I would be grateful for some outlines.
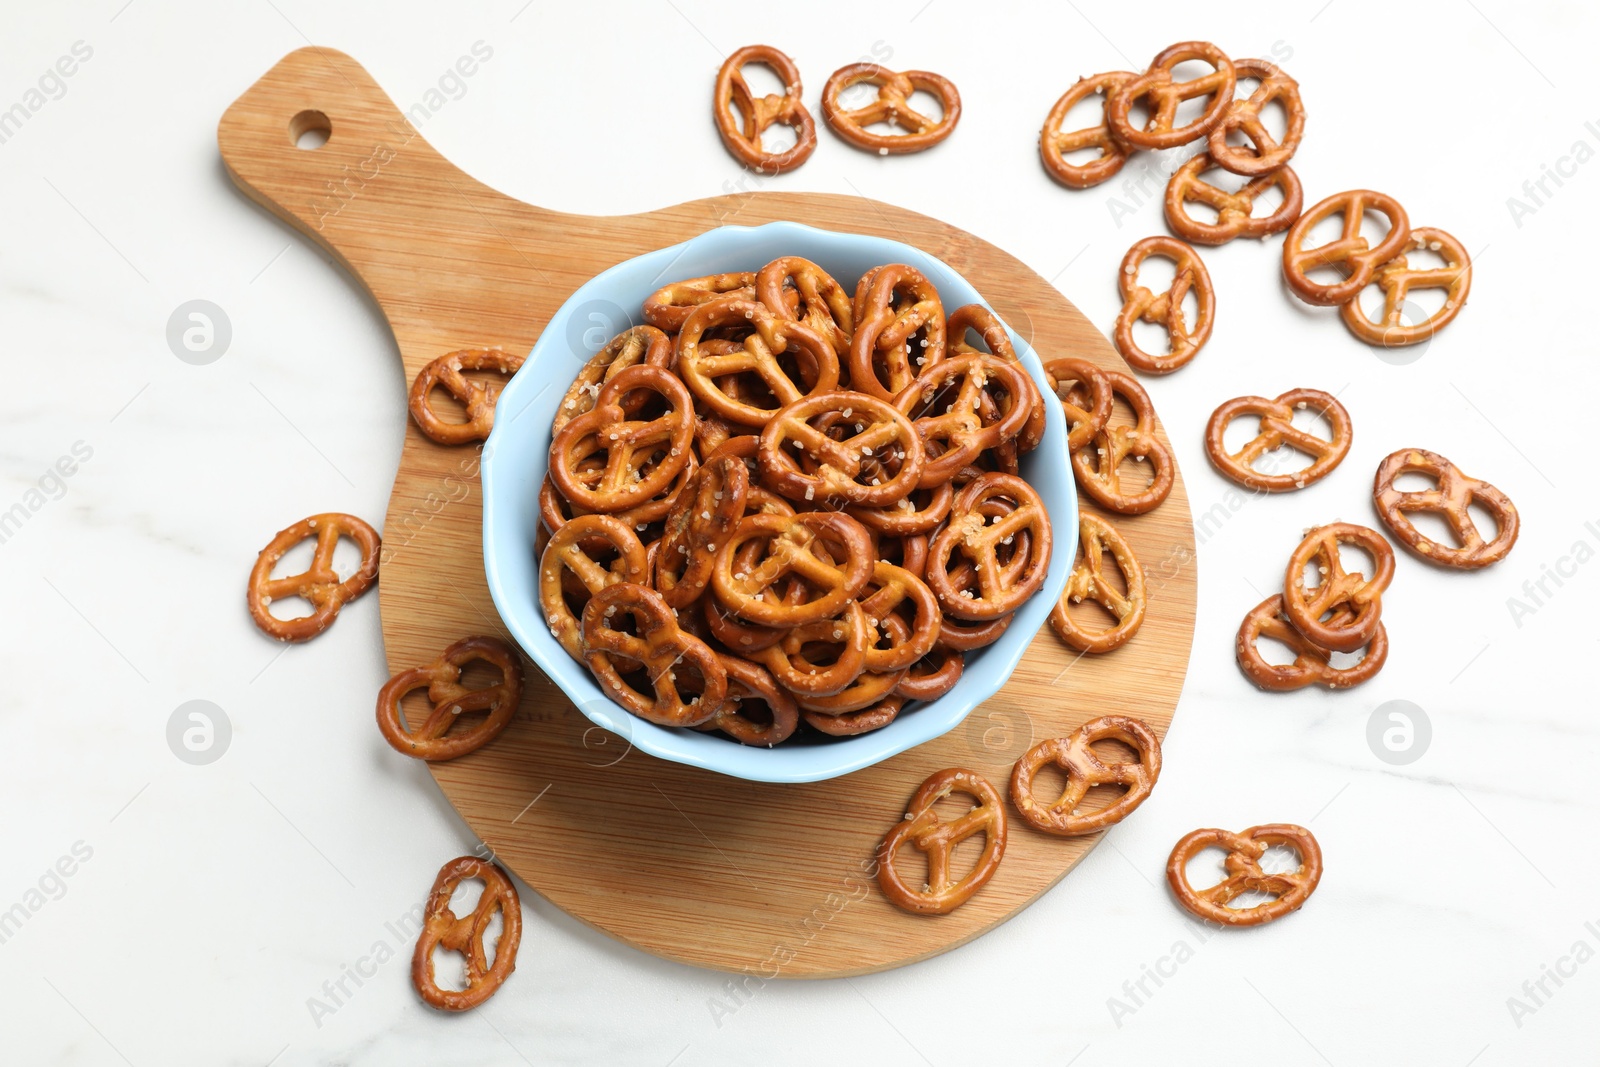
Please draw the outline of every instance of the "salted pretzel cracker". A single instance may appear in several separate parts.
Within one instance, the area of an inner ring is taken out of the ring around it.
[[[1014,765],[1010,788],[1012,801],[1023,820],[1036,829],[1059,836],[1080,836],[1100,831],[1123,820],[1148,798],[1161,772],[1161,751],[1158,738],[1146,723],[1132,716],[1110,715],[1090,720],[1069,736],[1046,740],[1030,748]],[[1064,791],[1056,801],[1044,805],[1034,796],[1034,777],[1045,764],[1055,764],[1068,778]],[[1103,785],[1124,786],[1125,792],[1110,804],[1089,813],[1079,808],[1091,787]],[[1096,742],[1114,739],[1135,750],[1135,761],[1107,760],[1092,748]]]
[[[1026,372],[1018,362],[1003,360],[991,355],[975,352],[949,357],[922,372],[893,399],[894,407],[911,422],[926,449],[937,442],[940,453],[924,463],[919,484],[923,489],[947,483],[983,453],[1021,435],[1033,413]],[[994,419],[987,419],[979,396],[996,384],[1012,398],[1010,409],[1003,414],[994,409]]]
[[[280,531],[258,555],[247,584],[247,605],[253,621],[261,631],[281,642],[304,642],[318,635],[331,625],[344,604],[361,596],[377,579],[381,539],[375,530],[362,519],[343,513],[324,513],[308,517]],[[313,536],[317,542],[310,567],[300,574],[275,578],[270,576],[275,565],[291,549]],[[340,536],[350,538],[362,552],[359,568],[343,580],[333,566],[333,555]],[[297,596],[312,604],[312,613],[287,620],[274,617],[268,609],[272,601]]]
[[[565,523],[550,535],[540,556],[539,597],[546,624],[552,635],[575,660],[585,662],[580,620],[568,605],[566,593],[569,574],[591,595],[618,582],[647,583],[650,572],[646,551],[633,529],[612,515],[592,514],[577,517]],[[596,551],[613,557],[603,564],[594,559]]]
[[[1007,838],[1007,821],[1004,801],[992,785],[979,773],[962,768],[948,768],[931,774],[912,797],[903,820],[895,825],[877,846],[878,880],[888,902],[907,911],[920,914],[946,914],[958,908],[992,878],[1003,857]],[[980,832],[985,834],[984,848],[972,870],[959,878],[951,877],[950,858],[957,844]],[[904,880],[897,867],[897,854],[906,843],[927,855],[928,873],[920,889]],[[934,810],[935,803],[953,793],[962,793],[976,801],[970,811],[949,822],[942,821]]]
[[[1340,306],[1341,319],[1354,335],[1368,344],[1385,347],[1402,347],[1426,341],[1455,318],[1465,303],[1471,286],[1471,260],[1464,245],[1445,231],[1426,227],[1412,230],[1409,239],[1395,258],[1380,264],[1372,278],[1382,291],[1383,301],[1378,321],[1372,321],[1361,307],[1358,296]],[[1407,299],[1413,290],[1430,288],[1445,289],[1445,298],[1440,309],[1420,322],[1408,325],[1401,323]],[[1409,252],[1429,250],[1444,259],[1444,265],[1436,268],[1413,268],[1406,262]]]
[[[405,755],[429,761],[451,760],[477,750],[499,735],[510,722],[519,703],[525,676],[519,654],[502,640],[489,636],[472,636],[451,644],[429,665],[405,670],[393,676],[380,690],[375,711],[380,732],[391,747]],[[433,710],[417,728],[408,730],[400,705],[407,694],[425,687]],[[487,688],[469,689],[460,684],[465,667],[474,662],[486,663],[499,669],[502,680]],[[471,728],[451,736],[450,731],[462,714],[486,710],[487,716]]]
[[[925,578],[928,537],[924,534],[894,534],[880,533],[868,527],[869,532],[874,548],[874,554],[878,559],[901,567],[920,578]]]
[[[449,862],[439,871],[424,908],[423,926],[412,957],[412,982],[424,1001],[434,1008],[455,1012],[466,1011],[488,1000],[514,971],[523,926],[518,893],[508,875],[497,865],[473,856],[464,856]],[[432,956],[440,946],[465,956],[467,985],[465,990],[445,990],[436,983]],[[469,879],[481,880],[485,886],[472,913],[457,917],[449,903],[460,883]],[[495,944],[495,963],[489,965],[485,940],[490,922],[497,912],[502,916],[501,932]]]
[[[713,716],[694,728],[705,731],[719,730],[744,745],[772,747],[790,737],[798,725],[799,710],[791,693],[780,686],[767,669],[740,656],[719,653],[718,657],[727,674],[727,693],[723,704]],[[768,717],[764,722],[751,716],[743,705],[748,701],[760,702],[768,708]]]
[[[691,313],[678,336],[675,369],[691,393],[708,410],[732,424],[752,428],[764,427],[779,409],[805,396],[823,396],[836,392],[839,382],[839,358],[829,341],[804,323],[780,316],[757,301],[726,297],[702,304]],[[739,381],[749,376],[758,377],[771,395],[763,398],[773,406],[758,405],[729,393],[719,380]],[[701,341],[706,331],[727,326],[749,327],[752,332],[728,352],[716,351]],[[777,357],[787,354],[799,365],[799,381],[792,379]]]
[[[1211,246],[1224,244],[1238,237],[1263,238],[1288,229],[1301,214],[1303,206],[1303,184],[1292,167],[1282,166],[1252,179],[1236,190],[1229,191],[1204,179],[1203,174],[1220,168],[1209,152],[1193,156],[1174,173],[1166,188],[1164,210],[1168,226],[1180,237],[1189,242]],[[1256,201],[1274,186],[1282,193],[1282,202],[1269,214],[1257,217],[1254,213]],[[1209,206],[1218,215],[1214,222],[1199,221],[1184,206],[1192,202]]]
[[[654,585],[672,608],[686,608],[707,591],[718,550],[730,539],[744,515],[748,491],[749,472],[742,460],[726,455],[702,464],[691,489],[668,514],[653,569]]]
[[[837,693],[819,695],[796,691],[796,700],[802,712],[837,717],[871,709],[894,696],[897,685],[906,672],[902,669],[886,672],[865,670]],[[893,627],[904,628],[904,623],[896,617],[889,620]]]
[[[1372,678],[1384,665],[1388,651],[1386,630],[1380,621],[1361,661],[1353,666],[1342,668],[1331,666],[1331,652],[1314,644],[1291,625],[1284,614],[1282,594],[1275,594],[1251,610],[1242,622],[1236,638],[1236,658],[1243,673],[1260,688],[1273,691],[1287,691],[1317,685],[1336,690],[1353,686]],[[1256,643],[1262,638],[1273,640],[1287,647],[1295,656],[1291,664],[1270,664],[1262,656]],[[1342,608],[1335,612],[1336,622],[1348,622],[1354,615],[1348,609]]]
[[[1106,120],[1103,100],[1099,124],[1070,132],[1061,128],[1072,108],[1092,94],[1105,95],[1136,77],[1132,72],[1115,71],[1081,78],[1058,99],[1046,119],[1040,135],[1040,152],[1046,171],[1059,182],[1075,189],[1093,187],[1120,172],[1132,150],[1113,136]],[[1083,163],[1071,163],[1067,156],[1090,149],[1098,150],[1098,157]]]
[[[1369,190],[1354,190],[1331,195],[1304,212],[1288,230],[1283,246],[1282,267],[1286,283],[1299,299],[1317,306],[1338,306],[1355,299],[1374,277],[1378,269],[1395,258],[1406,247],[1410,234],[1409,219],[1403,207],[1390,196]],[[1337,214],[1343,221],[1341,237],[1311,249],[1304,248],[1305,240],[1319,223]],[[1385,215],[1390,229],[1375,247],[1360,232],[1365,214],[1369,209]],[[1322,284],[1308,277],[1312,270],[1334,268],[1344,271],[1344,280]]]
[[[1208,134],[1208,152],[1219,166],[1236,174],[1252,177],[1262,176],[1286,165],[1296,152],[1303,136],[1306,112],[1300,96],[1298,82],[1274,64],[1261,59],[1244,59],[1233,62],[1237,80],[1253,79],[1260,83],[1248,98],[1233,100],[1220,121]],[[1261,112],[1275,100],[1286,114],[1286,130],[1281,142],[1274,137],[1261,119]],[[1242,133],[1249,143],[1243,145],[1230,144],[1227,137],[1235,132]]]
[[[614,512],[645,503],[667,488],[690,461],[695,419],[690,392],[676,376],[655,366],[639,365],[624,370],[602,386],[593,409],[571,420],[555,435],[550,448],[550,478],[568,500],[591,511]],[[632,421],[626,414],[621,401],[635,389],[655,393],[667,403],[667,411],[647,421]],[[604,454],[604,465],[591,473],[582,467],[583,459]]]
[[[1208,271],[1195,249],[1181,241],[1167,236],[1150,236],[1135,243],[1126,254],[1118,273],[1118,286],[1124,302],[1114,327],[1113,340],[1121,356],[1136,369],[1152,374],[1165,374],[1177,370],[1192,360],[1210,337],[1215,318],[1215,291]],[[1152,254],[1174,262],[1174,279],[1166,290],[1157,295],[1137,281],[1140,267]],[[1163,354],[1145,352],[1133,338],[1133,324],[1140,320],[1166,328],[1171,352]],[[1192,290],[1197,302],[1196,320],[1191,329],[1183,312],[1183,300]]]
[[[860,280],[852,303],[856,327],[848,357],[850,388],[890,402],[920,373],[942,361],[946,352],[946,314],[937,290],[919,270],[903,264],[890,264],[875,269]],[[914,357],[907,350],[916,333],[923,334]]]
[[[874,564],[873,576],[861,594],[863,610],[874,625],[882,629],[891,621],[902,622],[905,628],[904,636],[887,649],[868,648],[867,669],[876,672],[890,672],[906,669],[931,652],[937,640],[942,613],[936,597],[924,581],[914,572],[879,559]],[[905,623],[896,612],[904,606],[912,610],[912,619]]]
[[[523,364],[525,358],[494,349],[468,349],[449,353],[430,362],[416,375],[409,393],[408,407],[419,429],[436,443],[452,445],[487,439],[492,428],[495,407],[502,385],[496,381],[485,382],[468,379],[463,372],[491,370],[504,375],[514,374]],[[467,419],[461,423],[445,422],[432,408],[431,395],[434,387],[443,387],[466,409]]]
[[[726,696],[727,674],[716,654],[707,644],[679,627],[675,614],[652,588],[624,581],[610,586],[595,594],[585,606],[582,618],[583,642],[588,663],[606,696],[639,717],[662,726],[694,726],[709,720],[720,709]],[[697,672],[702,690],[686,702],[678,683],[679,672]],[[637,689],[625,677],[636,665],[644,670],[653,692],[647,694]],[[622,616],[631,616],[635,628],[632,634],[613,625]]]
[[[1071,453],[1073,467],[1080,488],[1098,504],[1116,513],[1129,515],[1142,514],[1154,509],[1170,494],[1174,481],[1174,462],[1170,452],[1156,434],[1153,404],[1144,388],[1130,375],[1119,371],[1102,370],[1115,394],[1121,396],[1133,409],[1136,421],[1133,426],[1107,425],[1086,445]],[[1152,470],[1144,487],[1130,492],[1123,490],[1120,466],[1129,455],[1140,461],[1148,460]]]
[[[842,512],[803,512],[794,516],[760,515],[744,517],[732,538],[719,550],[711,584],[717,600],[743,618],[763,626],[790,627],[836,617],[864,589],[872,574],[871,540],[864,527]],[[806,599],[799,603],[771,603],[761,595],[791,573],[806,583]],[[764,545],[753,564],[740,559],[740,548],[754,540]]]
[[[841,138],[855,147],[881,155],[910,153],[925,150],[947,138],[953,131],[961,116],[961,99],[955,85],[940,75],[925,71],[897,72],[876,64],[863,62],[845,66],[832,74],[825,85],[822,96],[823,113],[828,124]],[[845,109],[840,102],[841,95],[852,86],[865,83],[878,86],[878,97],[870,103],[856,109]],[[943,115],[936,121],[912,108],[907,101],[917,91],[927,92],[939,99]],[[868,129],[879,122],[905,129],[905,134],[879,134]]]
[[[761,433],[757,459],[764,484],[792,500],[820,503],[835,501],[871,507],[890,507],[920,485],[926,459],[923,441],[912,421],[891,404],[860,392],[836,391],[797,399],[770,417]],[[802,457],[816,465],[808,470],[801,462]],[[836,438],[827,431],[837,428],[841,436]]]
[[[1018,359],[1005,325],[990,309],[978,302],[961,306],[950,312],[946,321],[946,355],[975,354],[987,354],[1007,363],[1016,363]],[[986,347],[980,349],[968,343],[966,339],[969,331],[975,332]]]
[[[1109,93],[1106,110],[1107,124],[1111,135],[1127,147],[1157,150],[1175,148],[1207,135],[1223,118],[1233,101],[1236,81],[1234,65],[1226,55],[1212,43],[1196,41],[1174,44],[1158,54],[1144,73],[1119,85]],[[1180,104],[1199,97],[1210,97],[1205,109],[1198,118],[1180,127],[1174,126]],[[1211,73],[1186,81],[1173,81],[1172,71],[1179,65],[1191,61],[1203,61],[1214,67]],[[1137,101],[1145,101],[1149,116],[1143,129],[1132,125],[1131,110]]]
[[[1385,539],[1375,531],[1355,524],[1338,522],[1311,529],[1292,555],[1285,575],[1284,615],[1300,633],[1317,645],[1330,651],[1354,652],[1373,639],[1380,624],[1381,596],[1393,578],[1394,552]],[[1373,574],[1347,573],[1340,559],[1339,545],[1352,544],[1366,551],[1373,558]],[[1322,579],[1318,585],[1307,588],[1304,582],[1305,568],[1315,562]]]
[[[779,642],[748,657],[764,665],[776,680],[796,696],[797,703],[809,698],[832,696],[849,688],[866,671],[866,654],[871,638],[866,615],[857,601],[850,599],[836,616],[785,627]]]
[[[1052,550],[1052,534],[1048,515],[1039,494],[1020,477],[999,473],[986,473],[964,487],[953,504],[948,525],[930,541],[926,580],[944,613],[961,620],[987,622],[1019,609],[1045,581]],[[953,554],[959,552],[976,569],[976,589],[954,587],[947,568]],[[994,514],[992,523],[986,523],[982,505],[994,499],[1009,499],[1016,506],[1006,514]],[[999,556],[1004,545],[1013,548],[1013,559],[1022,563],[1014,576],[1003,574]],[[1030,540],[1025,547],[1018,542],[1025,532]]]
[[[1468,476],[1443,455],[1420,449],[1401,449],[1386,457],[1374,475],[1373,504],[1386,525],[1402,543],[1423,558],[1439,565],[1457,569],[1479,569],[1502,559],[1516,543],[1520,527],[1520,515],[1510,499],[1490,483]],[[1432,512],[1444,517],[1459,543],[1454,547],[1439,544],[1422,534],[1407,516],[1416,511]],[[1407,491],[1396,489],[1394,483],[1402,475],[1411,471],[1434,477],[1438,485],[1429,490]],[[1472,519],[1469,508],[1475,504],[1484,508],[1496,522],[1496,535],[1486,542]]]
[[[781,641],[787,630],[746,622],[727,609],[713,596],[700,600],[701,612],[711,635],[732,653],[749,658]],[[769,592],[765,599],[776,602],[783,600]],[[802,596],[805,588],[803,584],[797,582],[794,587]],[[691,617],[693,612],[679,613]]]
[[[1073,569],[1058,601],[1049,617],[1049,624],[1067,645],[1083,653],[1105,653],[1121,647],[1137,632],[1145,615],[1147,596],[1144,573],[1130,545],[1110,523],[1086,511],[1080,511],[1078,552]],[[1069,613],[1069,604],[1081,602],[1085,598],[1095,601],[1116,619],[1115,625],[1095,631],[1084,627]],[[1122,585],[1113,584],[1103,573],[1104,555],[1108,551],[1122,576]]]
[[[1330,394],[1314,389],[1292,389],[1271,400],[1255,396],[1238,397],[1223,403],[1210,415],[1205,432],[1205,450],[1214,467],[1223,475],[1247,488],[1267,492],[1286,492],[1301,489],[1326,477],[1347,455],[1353,439],[1352,424],[1347,410]],[[1254,462],[1285,444],[1313,459],[1309,466],[1292,472],[1270,473],[1255,469]],[[1259,418],[1258,433],[1235,452],[1228,452],[1223,439],[1233,419],[1252,416]],[[1314,409],[1328,422],[1332,435],[1328,440],[1293,425],[1292,420],[1296,409]]]
[[[807,161],[818,143],[813,119],[803,102],[803,86],[797,65],[786,53],[768,45],[748,45],[730,54],[719,70],[714,89],[714,119],[720,135],[729,152],[744,165],[763,174],[774,175],[789,172]],[[755,97],[743,76],[742,67],[752,62],[768,66],[783,84],[784,93]],[[795,132],[795,144],[780,153],[769,152],[762,146],[762,133],[774,124],[789,126]]]
[[[847,507],[846,512],[876,533],[897,536],[913,536],[931,533],[946,519],[954,497],[954,488],[950,482],[945,481],[926,489],[917,489],[894,504],[883,508],[869,508],[853,505]]]
[[[1319,845],[1309,830],[1292,824],[1270,824],[1251,827],[1239,834],[1215,828],[1192,831],[1175,845],[1167,865],[1167,880],[1179,904],[1196,917],[1230,926],[1254,926],[1275,920],[1300,908],[1316,888],[1322,873],[1322,857]],[[1195,890],[1188,881],[1187,866],[1192,858],[1208,848],[1223,848],[1227,854],[1223,863],[1227,878],[1210,888]],[[1259,864],[1269,848],[1276,846],[1292,847],[1300,856],[1300,867],[1293,872],[1266,873]],[[1249,908],[1228,908],[1228,903],[1248,891],[1275,895],[1273,900]]]
[[[617,334],[581,367],[558,406],[552,425],[552,434],[558,433],[571,419],[592,409],[601,387],[623,370],[642,363],[664,369],[669,368],[673,352],[672,339],[657,327],[640,324]],[[631,414],[635,412],[642,397],[625,398],[623,407]]]
[[[829,714],[803,709],[800,714],[812,728],[831,736],[842,737],[855,736],[883,728],[893,722],[903,708],[906,698],[892,693],[883,697],[881,701],[864,709],[836,714]]]
[[[663,520],[667,514],[679,501],[696,474],[699,466],[691,450],[688,461],[669,485],[644,502],[616,512],[605,512],[632,528],[641,532],[650,524]],[[565,499],[547,472],[539,491],[539,505],[541,519],[548,530],[554,531],[576,516],[597,513]],[[599,465],[591,459],[585,459],[579,470],[579,477],[589,477]],[[624,408],[630,402],[625,399]]]
[[[781,317],[800,321],[828,341],[837,354],[847,352],[854,329],[853,298],[834,278],[814,262],[798,256],[784,256],[769,262],[757,273],[755,285],[756,297],[770,312]],[[799,306],[791,311],[785,296],[786,286],[792,286],[799,294]]]
[[[1005,325],[995,313],[983,304],[973,303],[954,309],[947,318],[947,357],[971,354],[985,355],[1013,367],[1017,372],[1015,395],[1008,387],[999,406],[998,415],[1008,415],[1018,404],[1028,408],[1028,416],[1017,436],[1016,447],[1020,452],[1033,451],[1043,440],[1046,419],[1042,394],[1031,376],[1022,366]],[[966,339],[969,331],[977,334],[985,347],[979,348],[968,343]]]
[[[969,512],[962,513],[953,502],[952,512],[964,528],[950,557],[943,562],[944,584],[960,598],[977,597],[981,591],[980,572],[992,570],[987,554],[981,551],[975,555],[965,551],[969,547],[980,547],[991,538],[974,536],[972,546],[965,545],[967,533],[979,533],[987,523],[1000,524],[1019,509],[1019,501],[1007,492],[996,491],[981,494]],[[995,551],[991,579],[1004,588],[1023,580],[1041,564],[1033,551],[1033,530],[1030,522],[992,542]],[[978,471],[962,486],[963,490],[983,478],[1018,478],[1006,471]],[[925,565],[923,578],[930,578],[931,570]]]
[[[964,670],[964,660],[961,652],[936,645],[933,651],[909,667],[896,687],[896,694],[906,699],[928,701],[936,699],[951,690],[959,680]]]
[[[755,299],[755,274],[750,272],[738,272],[692,278],[662,286],[644,300],[642,314],[647,323],[668,333],[674,333],[681,330],[693,310],[700,305],[719,298],[731,296],[747,300]]]
[[[972,651],[992,644],[1000,639],[1013,621],[1014,614],[1008,614],[992,620],[971,622],[958,619],[946,612],[940,622],[940,635],[936,644],[936,648],[959,652]]]
[[[1075,357],[1059,357],[1044,364],[1044,369],[1062,406],[1069,428],[1067,443],[1069,452],[1087,445],[1105,426],[1111,415],[1113,406],[1113,392],[1109,381],[1097,366],[1088,360]]]

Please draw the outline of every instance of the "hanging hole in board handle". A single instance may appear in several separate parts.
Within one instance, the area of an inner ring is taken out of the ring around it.
[[[304,150],[313,150],[321,148],[331,137],[331,123],[326,114],[319,110],[309,109],[300,112],[291,119],[289,125],[290,142]]]

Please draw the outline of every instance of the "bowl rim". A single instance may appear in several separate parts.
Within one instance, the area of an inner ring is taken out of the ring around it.
[[[1010,680],[1065,585],[1078,549],[1078,502],[1075,488],[1064,494],[1068,515],[1051,514],[1053,550],[1044,585],[1017,612],[1037,617],[1034,624],[1012,629],[981,652],[983,671],[965,673],[958,685],[973,683],[961,699],[968,705],[955,713],[940,705],[950,694],[918,705],[914,712],[883,730],[809,746],[750,746],[689,730],[666,728],[636,717],[604,696],[585,666],[572,659],[550,635],[539,611],[530,625],[507,582],[494,534],[504,523],[524,524],[501,516],[499,502],[504,494],[507,512],[517,507],[518,472],[501,469],[496,460],[520,415],[554,386],[565,391],[566,383],[548,381],[508,419],[497,419],[481,455],[482,544],[486,581],[497,612],[521,649],[593,725],[616,735],[648,755],[745,780],[781,784],[823,781],[864,769],[952,731]],[[533,366],[543,347],[557,345],[556,334],[576,310],[623,276],[658,258],[670,266],[696,246],[720,241],[827,242],[868,243],[881,262],[906,262],[928,273],[927,264],[955,279],[993,311],[976,286],[937,256],[894,239],[779,221],[753,226],[725,225],[707,230],[684,241],[622,260],[586,281],[562,302],[531,348],[523,369]],[[1065,422],[1060,405],[1046,403],[1046,433],[1034,457],[1053,439],[1061,449],[1061,464],[1070,479]],[[1022,364],[1045,394],[1049,395],[1041,358],[998,313]],[[538,380],[519,371],[505,386],[499,399],[504,411]],[[594,689],[593,695],[580,692],[568,676],[576,675]],[[800,753],[819,753],[815,759],[801,759]],[[768,257],[794,253],[780,248]],[[939,707],[944,716],[927,714]]]

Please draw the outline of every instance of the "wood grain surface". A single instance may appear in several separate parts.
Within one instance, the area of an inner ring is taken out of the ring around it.
[[[483,751],[431,768],[440,787],[473,829],[525,883],[570,914],[631,945],[681,962],[772,977],[829,977],[884,970],[949,950],[1004,922],[1062,878],[1099,838],[1064,840],[1033,832],[1015,820],[999,874],[969,904],[947,917],[915,917],[886,904],[868,874],[875,845],[928,773],[952,765],[970,766],[1004,789],[1013,761],[1030,745],[1109,711],[1138,715],[1164,736],[1179,698],[1193,635],[1196,587],[1192,521],[1181,474],[1168,502],[1144,517],[1114,518],[1147,568],[1152,601],[1142,630],[1128,646],[1105,657],[1079,657],[1046,629],[1037,635],[1010,683],[951,733],[869,769],[832,781],[797,786],[752,783],[647,757],[592,726],[535,667],[512,726]],[[572,290],[612,264],[722,225],[785,220],[906,241],[942,259],[971,281],[1045,360],[1068,353],[1123,368],[1104,336],[1046,281],[1006,252],[953,226],[875,200],[819,194],[754,193],[717,197],[632,216],[590,217],[552,212],[511,199],[466,176],[430,148],[358,62],[332,49],[304,48],[287,56],[229,107],[218,128],[222,156],[233,178],[251,197],[331,252],[370,292],[391,325],[408,378],[434,357],[458,348],[495,345],[525,353]],[[477,449],[435,446],[398,410],[408,429],[387,516],[379,592],[386,654],[392,671],[426,662],[462,635],[506,632],[490,600],[483,573]],[[296,147],[293,132],[324,123],[332,132],[313,152]]]

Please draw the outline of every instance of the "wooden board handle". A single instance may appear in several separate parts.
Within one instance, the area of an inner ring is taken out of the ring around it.
[[[473,309],[487,273],[517,285],[550,287],[552,276],[537,266],[550,250],[564,242],[571,216],[534,207],[497,193],[454,166],[431,147],[360,63],[333,48],[305,47],[286,55],[228,108],[218,126],[219,148],[230,175],[246,194],[305,234],[345,265],[368,289],[389,318],[403,351],[425,322],[427,342],[445,332],[461,344],[531,341],[530,324],[485,324]],[[451,247],[450,236],[460,232],[463,215],[476,220],[489,239],[471,248]],[[418,277],[428,280],[422,291],[460,312],[441,319],[436,306],[425,314],[417,307]],[[301,148],[297,142],[306,132],[327,134],[319,148]]]

